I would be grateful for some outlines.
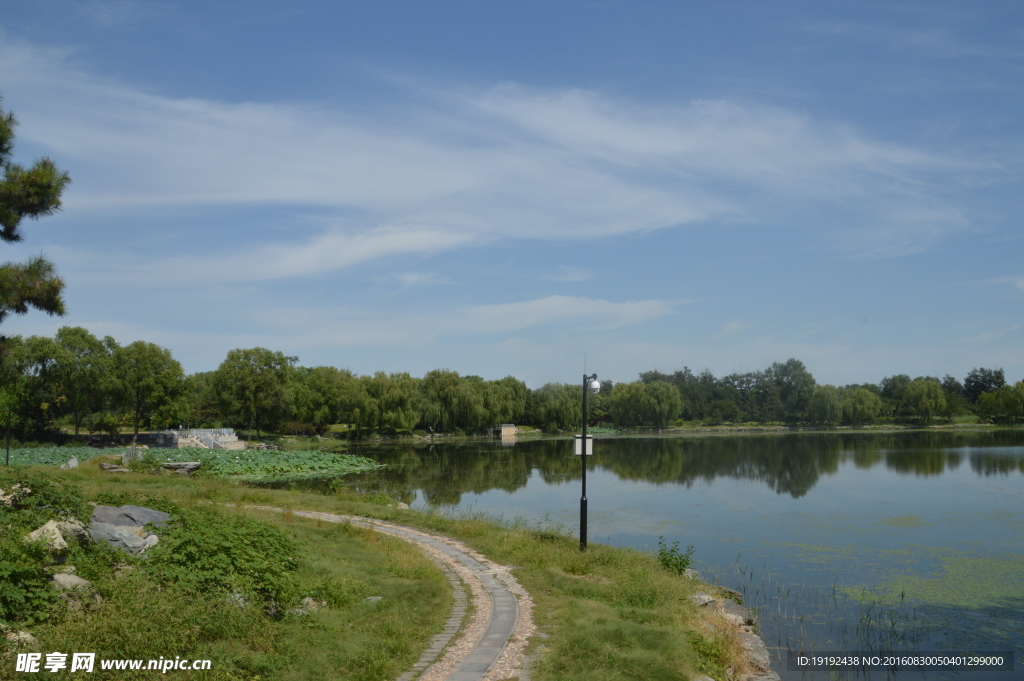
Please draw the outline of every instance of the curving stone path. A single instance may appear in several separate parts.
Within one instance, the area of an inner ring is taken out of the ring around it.
[[[292,510],[292,514],[331,522],[347,522],[397,537],[416,544],[442,568],[452,585],[455,598],[455,606],[442,634],[437,635],[412,669],[403,674],[397,681],[492,681],[515,678],[525,681],[529,679],[524,650],[528,638],[535,633],[531,615],[532,600],[505,567],[496,564],[456,540],[409,527],[370,518],[309,511]],[[280,507],[248,506],[260,510],[284,512]],[[466,586],[472,597],[467,601]]]

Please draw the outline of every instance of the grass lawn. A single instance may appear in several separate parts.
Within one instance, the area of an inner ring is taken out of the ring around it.
[[[221,594],[198,597],[195,592],[172,588],[139,570],[119,580],[111,576],[94,582],[104,596],[103,604],[29,628],[46,650],[102,652],[108,656],[140,658],[180,655],[214,660],[211,672],[189,672],[190,679],[393,679],[410,667],[442,627],[452,605],[450,587],[439,569],[410,544],[349,525],[332,525],[294,516],[214,506],[209,502],[269,505],[294,510],[315,510],[380,518],[456,537],[495,561],[515,567],[514,574],[534,599],[534,619],[542,635],[532,643],[537,659],[531,677],[537,681],[612,680],[685,681],[703,673],[724,680],[727,668],[742,669],[740,649],[733,628],[690,602],[689,597],[703,586],[662,567],[654,555],[594,544],[581,554],[576,539],[521,523],[496,522],[482,517],[453,518],[390,507],[345,490],[330,495],[249,487],[222,480],[132,473],[108,474],[87,463],[77,470],[33,469],[81,488],[88,498],[118,492],[131,499],[162,498],[188,509],[219,508],[228,518],[238,513],[277,528],[300,549],[294,587],[289,588],[285,610],[306,594],[327,600],[330,606],[305,617],[268,618],[262,608],[239,609]],[[376,604],[362,600],[375,594],[384,597]],[[126,672],[106,672],[120,679]]]

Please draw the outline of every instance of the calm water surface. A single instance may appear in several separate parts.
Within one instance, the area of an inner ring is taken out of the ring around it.
[[[745,604],[756,609],[765,641],[781,656],[774,665],[784,679],[830,678],[827,673],[786,672],[785,650],[1016,650],[1016,672],[976,674],[903,672],[895,678],[989,680],[1024,676],[1024,432],[1005,431],[990,433],[914,432],[880,435],[850,433],[723,437],[598,438],[588,468],[589,540],[656,552],[659,538],[695,547],[695,565],[708,578],[745,593]],[[357,447],[355,451],[389,465],[381,471],[360,476],[353,483],[364,490],[383,490],[417,508],[439,507],[450,512],[473,510],[578,531],[581,464],[569,439],[524,441],[511,446],[489,443]],[[875,672],[867,678],[891,677]]]

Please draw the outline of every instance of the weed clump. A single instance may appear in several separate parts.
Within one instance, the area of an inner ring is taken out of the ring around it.
[[[663,567],[676,574],[683,575],[692,563],[692,556],[695,550],[692,545],[688,546],[685,552],[679,551],[679,542],[677,541],[670,547],[666,544],[664,536],[659,536],[659,542],[658,561]]]

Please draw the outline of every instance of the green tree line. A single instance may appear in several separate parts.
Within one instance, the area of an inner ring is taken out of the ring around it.
[[[325,432],[332,424],[347,424],[356,432],[410,431],[480,433],[500,423],[514,423],[549,430],[574,430],[583,423],[580,385],[551,383],[534,390],[512,376],[492,381],[446,369],[432,370],[420,378],[404,373],[361,375],[330,366],[303,367],[296,358],[267,348],[233,349],[216,370],[187,375],[168,349],[141,340],[123,346],[110,337],[100,339],[81,327],[63,327],[52,337],[7,337],[0,348],[0,404],[18,433],[34,433],[63,427],[75,433],[132,431],[178,427],[230,427],[259,436],[267,432]],[[716,377],[709,371],[643,372],[634,383],[603,382],[601,392],[590,400],[589,425],[662,428],[683,422],[840,425],[860,425],[881,421],[926,423],[973,413],[985,420],[1016,422],[1024,419],[1024,382],[1008,385],[1001,369],[975,368],[963,379],[891,375],[874,384],[819,385],[800,360],[792,359],[760,371]]]

